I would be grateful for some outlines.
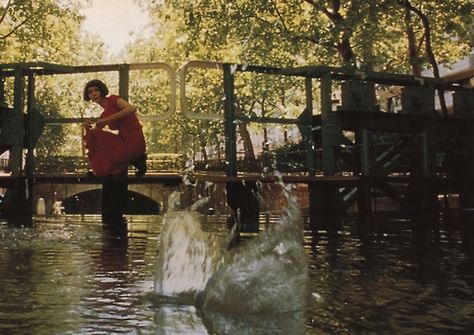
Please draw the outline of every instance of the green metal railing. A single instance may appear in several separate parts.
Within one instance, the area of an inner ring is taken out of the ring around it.
[[[335,163],[334,140],[340,132],[340,126],[332,105],[333,82],[351,80],[384,85],[429,87],[446,91],[473,90],[459,85],[451,84],[439,79],[372,72],[364,72],[324,66],[313,66],[294,68],[282,68],[239,64],[198,61],[190,61],[183,66],[179,72],[180,84],[180,104],[183,115],[195,119],[223,121],[226,147],[226,176],[237,176],[236,122],[270,123],[286,125],[293,124],[299,127],[306,150],[306,162],[309,175],[316,175],[315,148],[313,137],[313,79],[320,81],[321,146],[324,175],[334,175],[336,168]],[[168,109],[164,114],[140,116],[141,120],[156,122],[166,120],[175,113],[177,96],[177,76],[173,68],[165,63],[145,63],[77,66],[67,66],[38,62],[33,63],[0,64],[0,99],[4,101],[4,79],[9,76],[14,78],[13,110],[18,120],[13,126],[19,131],[12,140],[11,158],[14,176],[20,174],[22,151],[22,137],[24,129],[21,119],[25,100],[24,87],[27,81],[26,106],[27,115],[34,109],[35,76],[102,72],[112,71],[119,73],[119,94],[127,100],[129,93],[129,72],[137,70],[164,70],[169,78],[170,91]],[[235,115],[235,90],[234,83],[236,74],[243,72],[279,76],[289,76],[297,78],[303,78],[305,90],[305,107],[300,116],[295,118],[287,117],[265,117],[242,115]],[[198,68],[222,71],[222,85],[225,96],[223,114],[205,114],[192,112],[188,105],[187,90],[187,76],[192,68]],[[27,142],[26,177],[32,177],[34,169],[33,144],[29,138]],[[56,118],[44,120],[46,125],[52,125],[83,122],[86,118]],[[368,155],[367,148],[368,134],[361,132],[360,139],[362,156]],[[29,118],[27,129],[30,134],[35,127],[33,118]],[[368,174],[368,167],[362,164],[360,173],[364,175]],[[368,162],[366,158],[361,162]]]
[[[136,70],[164,70],[169,78],[170,91],[168,109],[165,113],[158,115],[151,114],[140,116],[142,121],[162,121],[170,117],[176,111],[176,77],[174,69],[166,63],[145,63],[79,66],[65,66],[41,62],[25,63],[0,64],[0,101],[5,101],[5,87],[4,82],[6,77],[13,77],[13,113],[15,122],[9,124],[9,127],[16,128],[8,140],[11,145],[10,152],[10,161],[12,176],[17,176],[21,174],[22,166],[22,157],[23,145],[27,150],[25,169],[25,175],[29,177],[33,176],[34,162],[33,144],[29,135],[25,143],[22,143],[25,130],[31,135],[34,129],[42,125],[34,124],[34,117],[29,117],[26,129],[23,125],[23,115],[25,99],[24,88],[27,82],[26,107],[26,115],[30,115],[34,109],[35,93],[35,76],[105,72],[119,72],[119,95],[128,100],[129,92],[129,72]],[[78,118],[48,118],[44,120],[45,125],[59,125],[84,122],[86,118],[80,117]]]
[[[315,172],[314,154],[313,151],[314,145],[311,133],[312,121],[311,117],[313,108],[312,101],[312,84],[310,79],[306,79],[305,83],[306,103],[306,107],[303,112],[298,118],[264,117],[241,115],[236,115],[235,110],[235,92],[234,81],[236,73],[243,72],[251,72],[261,74],[273,75],[300,76],[285,69],[270,67],[225,63],[201,61],[192,61],[185,64],[180,72],[180,100],[182,113],[191,118],[206,120],[223,120],[224,124],[226,143],[226,175],[231,176],[237,175],[237,169],[236,126],[235,128],[236,121],[260,123],[269,123],[286,125],[291,124],[297,125],[302,134],[303,140],[307,149],[307,161],[308,171],[312,176]],[[206,114],[194,113],[189,110],[186,93],[186,76],[191,68],[217,69],[223,71],[223,85],[225,98],[224,105],[224,112],[222,115],[214,114]]]

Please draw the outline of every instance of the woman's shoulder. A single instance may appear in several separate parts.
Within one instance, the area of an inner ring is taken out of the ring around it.
[[[121,97],[118,95],[116,95],[112,94],[114,95],[109,95],[107,98],[108,106],[114,110],[115,110],[119,109],[118,102],[118,101]]]
[[[120,96],[113,94],[111,95],[109,95],[108,98],[109,101],[115,104],[118,99],[120,98]]]

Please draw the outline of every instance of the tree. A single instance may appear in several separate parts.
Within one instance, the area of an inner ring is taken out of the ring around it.
[[[222,62],[287,67],[322,64],[333,66],[347,66],[356,69],[419,74],[427,68],[436,66],[437,62],[449,64],[469,53],[472,47],[473,16],[471,0],[378,0],[374,1],[356,0],[290,0],[286,1],[270,0],[202,0],[188,1],[165,0],[158,2],[152,1],[147,3],[156,35],[147,40],[142,40],[130,47],[130,55],[134,61],[164,61],[172,64],[178,68],[187,61],[195,59]],[[273,115],[298,116],[302,111],[304,89],[302,83],[291,79],[276,80],[268,76],[254,76],[238,73],[235,84],[238,108],[245,115]],[[222,113],[222,98],[221,77],[210,72],[188,80],[193,89],[190,99],[190,108],[197,113],[202,108],[207,113]],[[174,116],[185,134],[192,134],[193,141],[207,146],[223,137],[215,132],[219,128],[202,121],[188,120],[178,114]],[[164,141],[165,132],[172,128],[154,130],[156,137]],[[169,141],[175,142],[177,128],[170,132]],[[291,87],[297,92],[290,99],[287,92]],[[202,131],[202,127],[209,128],[209,132]]]
[[[432,39],[433,31],[429,16],[427,13],[431,12],[431,13],[435,12],[438,16],[445,15],[454,9],[459,11],[459,7],[445,7],[435,4],[437,6],[434,9],[425,3],[416,6],[409,0],[397,0],[397,2],[405,11],[405,20],[407,31],[409,61],[414,75],[420,76],[422,71],[420,64],[416,61],[419,56],[422,44],[424,46],[425,54],[432,69],[434,78],[440,78],[440,74],[438,65],[432,44]],[[412,14],[416,15],[422,27],[420,35],[421,35],[419,42],[416,41],[417,38],[414,27],[415,24],[412,19]],[[446,116],[447,114],[447,108],[443,90],[439,92],[439,96],[442,113]],[[466,3],[463,7],[460,3],[461,12],[472,12],[472,4]],[[437,15],[431,15],[436,19]],[[449,30],[449,26],[445,28]]]
[[[18,23],[18,18],[14,14],[10,19],[11,23],[7,23],[6,28],[2,35],[0,35],[0,39],[4,40],[17,31],[22,26],[29,21],[29,16],[21,18],[21,19]],[[8,0],[4,8],[2,8],[2,13],[0,19],[0,25],[6,22],[9,18],[8,16],[9,12],[15,12],[15,4],[12,0]],[[21,17],[22,16],[20,13],[16,13]],[[18,8],[21,9],[21,7]]]
[[[235,24],[236,20],[252,20],[244,29],[251,29],[255,35],[258,31],[263,34],[269,23],[262,20],[256,21],[251,17],[238,12],[236,7],[242,3],[204,1],[197,3],[174,1],[169,1],[159,5],[150,5],[149,9],[152,14],[152,23],[156,31],[156,36],[146,41],[141,42],[130,48],[131,56],[134,61],[164,61],[179,66],[192,59],[226,62],[266,64],[269,58],[281,65],[290,65],[287,61],[293,52],[287,48],[277,48],[271,39],[262,38],[257,40],[247,39],[244,31],[236,32],[243,27]],[[239,109],[244,115],[261,115],[265,112],[268,117],[281,106],[281,93],[287,91],[288,83],[263,76],[236,73],[236,96]],[[189,104],[192,113],[223,114],[223,102],[222,71],[202,70],[194,69],[187,80]],[[191,136],[192,142],[199,145],[204,157],[205,147],[215,147],[218,154],[223,144],[222,124],[217,121],[190,120],[177,113],[174,118],[178,119],[184,134],[183,138]],[[245,131],[246,124],[240,122],[239,127],[246,154],[253,155],[248,151],[250,139],[249,133]],[[251,2],[247,2],[246,13],[250,13],[255,9]],[[176,135],[169,139],[176,142]],[[261,28],[251,23],[261,24]],[[154,132],[162,132],[166,130],[158,130]],[[266,15],[264,10],[261,15]]]
[[[400,33],[406,30],[405,8],[399,5],[405,0],[372,1],[354,0],[329,0],[325,1],[305,0],[276,1],[262,0],[239,0],[231,2],[207,0],[198,0],[191,2],[168,1],[158,5],[150,5],[150,8],[168,8],[166,15],[167,20],[178,20],[175,15],[185,24],[180,29],[180,33],[186,37],[189,44],[188,50],[200,49],[201,58],[239,57],[250,63],[265,65],[287,66],[314,63],[340,66],[347,65],[355,67],[406,73],[410,66],[406,56],[406,48],[400,48],[404,41],[400,37]],[[469,36],[473,29],[472,1],[468,0],[410,0],[411,8],[419,8],[431,22],[431,41],[435,47],[433,51],[441,63],[450,63],[464,55],[470,51]],[[410,23],[418,41],[422,21],[417,20]],[[422,58],[417,60],[422,68],[426,68],[427,60]]]
[[[0,57],[4,63],[41,62],[57,63],[63,65],[79,65],[102,62],[103,57],[103,44],[96,37],[83,34],[80,30],[84,18],[79,12],[80,6],[77,2],[65,0],[8,0],[0,10]],[[56,76],[37,76],[35,80],[37,104],[45,116],[49,118],[64,117],[78,117],[84,108],[81,96],[83,86],[86,80],[86,76],[76,75],[60,75]],[[47,126],[37,146],[37,151],[39,158],[49,158],[53,155],[63,155],[69,152],[80,156],[80,125],[64,125],[62,126]],[[10,77],[5,83],[5,93],[7,101],[12,102],[13,82]]]

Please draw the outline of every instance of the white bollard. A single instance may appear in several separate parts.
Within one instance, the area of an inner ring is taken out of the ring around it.
[[[36,206],[36,214],[39,215],[45,215],[45,202],[44,198],[39,197]]]

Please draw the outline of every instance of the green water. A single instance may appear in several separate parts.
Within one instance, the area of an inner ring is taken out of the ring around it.
[[[461,252],[459,233],[444,223],[435,238],[420,245],[413,242],[409,223],[402,220],[385,220],[375,223],[363,234],[359,233],[354,219],[349,219],[333,230],[305,231],[304,245],[309,261],[310,288],[308,293],[310,302],[305,313],[298,313],[241,316],[203,310],[179,299],[160,297],[153,293],[156,263],[163,216],[128,216],[128,231],[125,237],[103,232],[100,216],[85,216],[65,215],[59,217],[35,218],[33,227],[14,227],[5,221],[0,224],[0,334],[356,334],[472,334],[474,327],[474,267]],[[204,230],[222,236],[227,234],[224,216],[202,216]],[[270,215],[261,225],[262,231],[278,219],[278,215]],[[272,281],[264,284],[271,287]]]

